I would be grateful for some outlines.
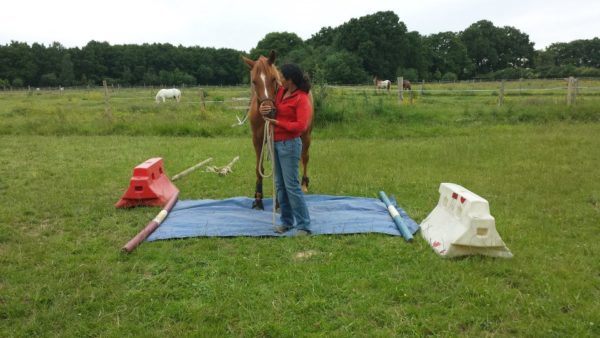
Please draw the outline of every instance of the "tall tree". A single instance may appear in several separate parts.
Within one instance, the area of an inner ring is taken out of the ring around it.
[[[467,53],[467,49],[456,33],[452,32],[443,32],[427,36],[424,43],[427,50],[426,54],[430,57],[429,70],[430,74],[434,74],[439,70],[440,76],[451,72],[460,78],[464,78],[471,75],[472,65]]]
[[[27,43],[13,41],[8,45],[0,50],[0,77],[7,80],[14,85],[18,87],[37,82],[38,78],[38,67],[35,61],[35,57],[32,50]]]
[[[335,44],[339,49],[344,49],[360,57],[363,61],[363,67],[369,74],[389,78],[394,77],[396,71],[399,66],[405,66],[407,63],[407,56],[406,51],[407,39],[406,37],[407,29],[404,23],[400,21],[397,15],[391,11],[379,12],[356,19],[352,19],[338,28],[339,32],[336,39]]]
[[[469,57],[474,64],[475,68],[477,74],[484,74],[506,68],[528,67],[531,66],[534,58],[534,44],[529,41],[529,36],[513,27],[507,26],[500,28],[494,26],[492,22],[486,20],[482,20],[473,24],[460,34],[460,38],[466,46]]]
[[[466,46],[468,55],[475,66],[475,70],[477,74],[483,74],[498,70],[499,57],[497,47],[498,46],[499,34],[498,29],[489,20],[481,20],[471,25],[460,34],[460,38]]]
[[[359,57],[347,51],[342,50],[328,55],[323,63],[323,67],[327,80],[332,83],[351,84],[364,83],[368,78],[361,65],[362,61]]]
[[[503,26],[505,27],[499,28],[497,49],[499,50],[499,68],[525,68],[533,65],[534,55],[534,43],[530,41],[528,35],[513,27],[509,26]]]
[[[98,42],[92,40],[81,49],[79,63],[77,72],[82,75],[85,75],[88,80],[94,83],[101,83],[104,78],[108,76],[108,66],[106,58],[107,51],[110,47],[107,42]]]
[[[339,30],[328,26],[329,27],[324,27],[320,29],[317,33],[313,34],[310,39],[305,42],[315,48],[321,46],[332,46],[338,38],[337,38],[339,34]]]
[[[430,62],[430,58],[428,58],[428,51],[425,44],[424,38],[417,31],[413,31],[406,34],[407,40],[406,38],[407,43],[405,47],[404,58],[405,62],[401,67],[405,70],[412,70],[418,77],[416,76],[410,80],[416,81],[419,78],[428,78],[428,70]],[[397,72],[396,76],[403,76],[404,74]]]
[[[62,86],[70,86],[74,84],[75,77],[74,70],[73,62],[71,60],[71,55],[68,53],[64,53],[61,63],[59,81]]]
[[[600,38],[595,38],[588,40],[577,40],[567,43],[555,43],[550,45],[546,50],[541,53],[546,62],[554,66],[563,65],[571,65],[579,67],[600,67]]]
[[[289,53],[293,50],[302,47],[304,43],[300,37],[294,33],[284,32],[273,32],[268,34],[258,42],[257,46],[250,51],[250,56],[254,59],[258,58],[259,55],[267,56],[271,50],[276,50],[278,55],[279,60],[283,59]]]

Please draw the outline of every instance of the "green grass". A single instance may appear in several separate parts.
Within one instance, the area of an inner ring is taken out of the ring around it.
[[[405,92],[405,104],[400,105],[395,92],[386,93],[369,87],[330,87],[326,100],[320,106],[315,118],[317,129],[326,137],[348,137],[369,138],[384,132],[387,138],[398,138],[426,134],[437,134],[443,129],[468,126],[529,123],[545,123],[557,121],[600,122],[600,112],[597,108],[600,103],[600,81],[581,80],[581,88],[576,105],[566,106],[566,90],[560,89],[549,91],[527,91],[524,96],[514,92],[507,93],[502,106],[498,108],[498,92],[463,92],[470,89],[487,90],[498,83],[466,83],[426,84],[425,89],[437,92],[420,94],[420,89],[415,86],[413,102]],[[43,91],[39,92],[0,92],[0,135],[112,135],[153,136],[250,137],[248,128],[232,128],[231,125],[244,116],[248,101],[239,100],[249,95],[247,87],[209,87],[202,89],[205,96],[206,108],[201,107],[200,88],[184,88],[180,104],[170,101],[160,105],[154,102],[155,89],[145,88],[113,90],[109,94],[109,104],[105,106],[103,90],[68,90],[63,93]],[[526,81],[521,87],[531,86],[541,90],[563,85],[560,81],[537,81]],[[515,86],[518,81],[509,83],[507,87]],[[402,129],[397,128],[398,123],[402,125]]]
[[[133,166],[153,156],[163,156],[169,176],[211,156],[215,165],[223,165],[240,154],[233,173],[225,177],[198,171],[177,182],[182,199],[221,198],[254,194],[254,157],[247,127],[229,128],[236,113],[208,107],[205,128],[212,137],[196,137],[199,126],[183,137],[176,132],[180,124],[170,124],[164,137],[146,116],[153,116],[157,124],[179,118],[183,126],[202,113],[173,104],[147,107],[138,101],[113,110],[113,116],[136,124],[117,129],[103,125],[104,104],[86,110],[81,103],[71,110],[66,99],[34,101],[1,94],[0,165],[0,336],[422,336],[600,336],[600,246],[597,242],[600,217],[600,125],[596,108],[579,103],[575,108],[547,102],[542,106],[517,104],[511,114],[532,114],[531,120],[492,118],[496,103],[481,103],[476,98],[452,105],[418,102],[412,105],[393,106],[386,96],[370,96],[367,100],[382,101],[382,107],[363,111],[364,105],[348,105],[344,112],[349,118],[339,122],[323,119],[315,130],[310,166],[311,193],[375,197],[380,189],[396,196],[401,206],[419,223],[437,204],[439,182],[460,183],[488,200],[499,232],[515,256],[512,260],[476,257],[448,260],[438,257],[418,234],[414,244],[406,244],[401,238],[374,234],[299,238],[195,238],[144,243],[129,256],[118,250],[159,211],[155,208],[117,210],[113,206],[127,187]],[[56,129],[59,123],[31,130],[26,126],[58,110],[72,123],[71,129]],[[467,110],[475,116],[472,121],[457,121]],[[332,99],[327,114],[339,104]],[[32,111],[20,112],[14,107],[29,107]],[[580,113],[594,118],[577,118]]]

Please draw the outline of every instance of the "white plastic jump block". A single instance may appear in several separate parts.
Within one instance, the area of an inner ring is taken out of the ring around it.
[[[490,214],[488,201],[459,185],[451,183],[441,183],[439,190],[440,196],[439,202],[434,209],[420,225],[422,235],[439,255],[449,257],[478,254],[495,257],[502,257],[509,258],[513,256],[502,240],[495,227],[495,219]]]

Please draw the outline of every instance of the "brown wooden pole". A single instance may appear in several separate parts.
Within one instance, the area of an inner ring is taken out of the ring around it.
[[[573,102],[572,103],[573,97],[573,89],[574,79],[573,77],[569,77],[568,79],[567,94],[567,105],[570,106]]]
[[[570,86],[570,90],[571,104],[574,105],[576,104],[576,100],[578,88],[577,79],[573,77],[571,77],[570,80],[571,85]]]
[[[505,80],[502,80],[500,86],[499,96],[498,101],[498,105],[499,107],[503,105],[504,96],[505,86]]]
[[[205,104],[204,92],[203,89],[200,89],[199,92],[201,106],[201,110],[204,111],[206,107]]]
[[[108,121],[112,121],[112,112],[110,107],[109,100],[108,88],[106,80],[103,80],[104,93],[105,107],[105,116],[110,120]]]
[[[400,102],[401,103],[402,103],[404,98],[403,97],[403,77],[399,77],[397,78],[398,86],[398,98]]]

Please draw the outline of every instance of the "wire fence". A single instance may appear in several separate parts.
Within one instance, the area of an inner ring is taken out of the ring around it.
[[[377,88],[373,85],[326,85],[316,86],[331,93],[326,99],[342,100],[352,98],[358,93],[365,95],[380,95],[385,94],[396,95],[401,104],[405,98],[412,102],[418,96],[428,97],[443,96],[484,95],[497,96],[501,102],[505,96],[543,96],[548,95],[555,96],[574,97],[584,95],[600,95],[600,79],[593,78],[567,79],[559,79],[496,81],[488,81],[476,80],[445,82],[441,81],[412,83],[412,90],[402,90],[402,86],[394,85],[389,90]],[[25,94],[29,96],[40,95],[64,95],[82,92],[96,94],[95,99],[104,100],[105,104],[131,102],[147,103],[152,102],[160,103],[155,98],[156,92],[163,87],[153,86],[136,87],[114,86],[77,86],[79,87],[13,88],[6,90],[0,90],[0,96],[12,94]],[[209,105],[220,106],[226,109],[239,110],[248,110],[250,102],[250,89],[248,85],[238,85],[236,86],[211,86],[193,87],[185,86],[181,88],[183,98],[179,104],[200,106],[204,108]]]

